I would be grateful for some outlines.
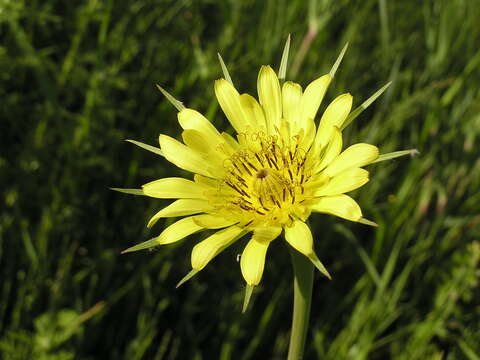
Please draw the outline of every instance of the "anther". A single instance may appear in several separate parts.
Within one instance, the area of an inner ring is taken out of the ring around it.
[[[227,185],[241,195],[243,195],[241,191],[234,185],[229,183],[230,182],[226,182]]]
[[[275,161],[273,159],[272,162],[274,166],[276,169],[277,170],[279,170],[279,168]]]
[[[281,206],[279,202],[277,200],[273,195],[270,195],[270,197],[273,203],[274,202],[277,206],[277,207],[281,208]]]
[[[255,156],[260,164],[263,166],[264,166],[264,164],[260,157],[259,157],[257,153],[255,153]]]
[[[243,163],[241,163],[243,167],[249,175],[250,176],[252,176],[252,174],[247,166],[242,162]]]
[[[250,161],[246,160],[247,164],[253,169],[256,171],[258,171],[258,170]]]

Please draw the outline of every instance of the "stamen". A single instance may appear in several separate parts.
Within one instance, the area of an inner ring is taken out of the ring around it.
[[[263,166],[264,166],[264,163],[263,162],[257,153],[255,153],[255,156],[260,164]]]
[[[258,170],[250,161],[246,160],[247,163],[253,170],[258,171]]]
[[[293,182],[293,175],[291,169],[288,169],[288,173],[291,181],[292,180]]]
[[[243,167],[250,176],[252,176],[252,174],[247,166],[246,166],[243,162],[241,163]]]

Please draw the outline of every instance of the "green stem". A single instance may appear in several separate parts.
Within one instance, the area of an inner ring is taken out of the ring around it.
[[[291,255],[294,272],[294,294],[293,315],[288,356],[288,360],[298,360],[303,359],[305,344],[309,321],[313,284],[313,272],[314,266],[308,258],[294,249],[291,249]]]

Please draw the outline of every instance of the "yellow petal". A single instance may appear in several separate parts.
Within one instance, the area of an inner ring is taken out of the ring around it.
[[[351,146],[346,149],[334,160],[327,167],[324,172],[327,176],[332,177],[341,172],[350,168],[359,167],[365,166],[373,161],[378,158],[379,151],[377,147],[373,145],[363,143],[359,143]]]
[[[260,103],[263,108],[265,115],[267,127],[270,133],[274,133],[274,129],[279,127],[280,120],[282,116],[281,91],[278,78],[274,70],[269,66],[262,66],[259,72],[257,82],[257,89]]]
[[[294,124],[298,124],[300,113],[300,103],[302,96],[302,89],[300,85],[290,81],[283,83],[282,92],[283,118],[289,122]]]
[[[200,226],[194,221],[195,215],[190,217],[184,218],[174,223],[163,230],[161,234],[157,238],[158,244],[163,245],[172,243],[181,240],[187,236],[199,231],[204,228]]]
[[[218,190],[219,184],[220,184],[219,180],[208,177],[202,176],[204,175],[195,174],[194,177],[194,182],[200,186],[207,191],[211,191],[213,189]]]
[[[315,167],[315,172],[318,172],[322,170],[332,162],[340,153],[343,145],[342,136],[341,132],[337,127],[333,127],[333,130],[331,131],[331,135],[324,153],[319,164]]]
[[[186,216],[211,210],[211,206],[209,205],[208,201],[204,200],[194,199],[179,199],[174,202],[161,210],[154,215],[149,221],[147,227],[151,227],[161,218],[182,216]]]
[[[213,147],[215,144],[215,142],[209,141],[203,134],[198,131],[189,129],[182,132],[182,138],[184,142],[188,147],[196,152],[201,153],[202,156],[207,158],[211,166],[218,169],[223,168],[223,165],[226,158],[226,154],[224,152],[220,151],[218,146]],[[224,141],[222,145],[226,145]],[[216,144],[220,144],[217,141]]]
[[[313,240],[311,232],[309,226],[304,222],[296,219],[290,227],[285,227],[285,238],[288,243],[295,249],[306,256],[310,256],[313,252]]]
[[[208,229],[217,229],[222,228],[238,223],[238,220],[236,220],[226,219],[217,215],[203,214],[195,217],[195,220],[198,225]]]
[[[241,150],[241,149],[237,141],[229,134],[225,132],[222,132],[222,137],[225,141],[234,151],[238,151]]]
[[[280,235],[282,228],[278,227],[272,227],[270,228],[260,228],[255,230],[252,238],[246,246],[242,254],[240,263],[242,274],[248,285],[257,285],[260,283],[264,269],[266,253],[270,242]]]
[[[309,226],[305,223],[303,221],[295,220],[291,227],[285,227],[285,238],[288,243],[296,250],[308,257],[317,269],[323,274],[330,279],[331,278],[328,272],[318,258],[314,251],[313,246],[313,240],[311,232]]]
[[[330,103],[321,118],[315,141],[318,146],[324,146],[326,141],[330,136],[330,132],[335,126],[340,129],[343,123],[347,117],[351,109],[353,99],[351,95],[347,93],[339,96]]]
[[[303,149],[309,149],[315,137],[316,131],[316,129],[314,121],[312,118],[306,118],[308,119],[304,119],[302,124],[300,134],[301,132],[302,136],[300,140],[299,147]]]
[[[205,198],[204,191],[206,191],[204,187],[192,181],[182,178],[171,177],[173,178],[165,178],[150,182],[142,186],[143,193],[148,196],[165,199],[178,198],[185,198],[200,199]]]
[[[350,197],[346,195],[337,195],[335,196],[331,196],[323,197],[313,200],[309,203],[311,210],[315,212],[326,213],[346,219],[352,221],[357,221],[362,218],[362,213],[360,208],[358,204]]]
[[[197,111],[187,108],[178,113],[178,120],[181,126],[185,130],[194,130],[199,132],[212,147],[215,147],[217,143],[224,142],[220,134],[210,121]]]
[[[214,88],[217,99],[221,107],[227,118],[238,134],[239,133],[243,132],[249,124],[248,120],[245,115],[243,107],[240,101],[240,96],[238,92],[231,83],[224,79],[220,79],[215,81]]]
[[[159,140],[161,149],[166,159],[182,169],[207,176],[220,177],[223,175],[223,169],[219,167],[209,166],[207,165],[205,160],[200,153],[192,149],[176,140],[166,135],[161,134]]]
[[[318,109],[322,101],[326,91],[331,81],[331,75],[324,75],[310,83],[306,88],[302,97],[300,106],[301,110],[301,118],[304,119],[310,118],[315,119]]]
[[[219,231],[197,244],[192,251],[191,258],[192,268],[198,271],[202,269],[217,255],[244,234],[244,229],[236,226],[233,226]]]
[[[240,102],[244,111],[245,115],[248,119],[249,124],[256,128],[266,129],[265,117],[262,109],[260,105],[255,98],[247,94],[241,94],[240,97]]]
[[[358,188],[362,186],[369,181],[369,175],[368,171],[360,168],[352,168],[342,172],[338,174],[334,177],[327,183],[323,186],[319,188],[314,192],[313,196],[319,197],[320,196],[328,196],[342,194],[353,190]]]
[[[207,142],[203,134],[198,131],[189,129],[182,132],[182,137],[184,144],[194,151],[199,152],[204,154],[208,154],[211,152],[215,152],[211,146],[211,143]]]

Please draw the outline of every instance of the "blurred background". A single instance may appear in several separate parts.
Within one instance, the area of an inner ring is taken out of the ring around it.
[[[417,148],[421,154],[370,166],[371,182],[354,194],[366,217],[379,223],[378,229],[324,215],[311,216],[317,254],[333,276],[332,282],[316,274],[311,323],[305,359],[480,359],[480,294],[479,287],[480,233],[480,25],[480,0],[391,1],[387,0],[291,1],[95,0],[73,1],[45,0],[0,0],[0,359],[66,360],[71,359],[285,359],[290,329],[292,298],[292,272],[286,242],[277,239],[271,246],[262,284],[257,288],[248,313],[241,315],[244,285],[237,259],[246,239],[225,251],[195,278],[177,290],[174,285],[190,270],[190,251],[203,235],[191,236],[178,244],[121,256],[119,251],[157,235],[172,219],[159,222],[151,231],[145,228],[148,218],[169,202],[111,192],[108,187],[138,188],[141,184],[166,176],[190,176],[162,158],[123,141],[129,138],[156,145],[159,133],[180,136],[175,110],[154,86],[157,82],[183,102],[207,115],[220,130],[229,128],[213,94],[213,81],[222,76],[216,53],[221,52],[237,89],[256,95],[256,75],[262,63],[278,67],[285,39],[293,35],[287,78],[305,84],[328,71],[346,42],[351,44],[323,105],[344,91],[353,93],[355,108],[386,83],[394,81],[388,90],[346,130],[346,144],[362,141],[379,145],[381,152]]]

